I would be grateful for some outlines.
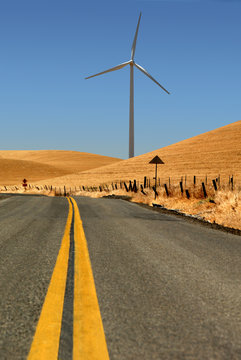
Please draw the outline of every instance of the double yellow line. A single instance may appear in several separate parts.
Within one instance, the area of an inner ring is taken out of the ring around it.
[[[74,283],[73,330],[73,360],[108,360],[109,358],[97,297],[85,235],[77,204],[73,198],[67,198],[69,203],[69,212],[64,234],[58,256],[41,313],[28,357],[28,360],[50,360],[58,359],[59,342],[60,338],[65,291],[68,266],[70,239],[70,232],[73,213],[72,203],[74,208],[74,240],[75,244]]]

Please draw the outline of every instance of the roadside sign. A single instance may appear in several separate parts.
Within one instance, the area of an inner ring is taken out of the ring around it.
[[[27,181],[24,177],[23,182],[23,187],[25,187],[26,189],[27,185]]]
[[[156,193],[157,185],[157,165],[160,164],[164,164],[164,163],[160,158],[159,156],[155,156],[149,163],[150,164],[154,164],[156,165],[155,172],[155,198],[156,200],[156,196],[157,192]]]
[[[160,156],[156,156],[148,163],[153,164],[164,164],[164,162],[158,157]]]

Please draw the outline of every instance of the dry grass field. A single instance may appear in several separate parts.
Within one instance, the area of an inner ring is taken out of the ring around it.
[[[53,178],[49,178],[46,184],[51,184],[55,186],[65,186],[96,185],[122,180],[126,181],[135,179],[140,182],[143,182],[143,177],[146,176],[153,180],[154,172],[154,165],[150,165],[149,162],[153,157],[157,155],[163,160],[165,164],[158,167],[158,176],[161,182],[168,182],[170,176],[172,184],[178,182],[182,176],[187,176],[187,181],[191,182],[195,174],[198,181],[204,180],[207,176],[209,180],[220,175],[222,181],[228,181],[229,175],[234,175],[234,179],[236,183],[241,181],[241,120],[228,125],[183,141],[151,152],[149,153],[101,167],[90,170],[85,170],[74,174]]]
[[[27,179],[29,183],[44,181],[65,175],[71,174],[99,167],[121,161],[120,159],[92,154],[73,151],[47,150],[40,151],[0,151],[0,185],[20,185],[24,177]]]
[[[241,230],[241,120],[228,125],[149,153],[126,160],[104,157],[96,155],[67,151],[0,151],[0,158],[0,190],[3,192],[7,191],[1,185],[17,185],[17,187],[11,187],[10,191],[24,192],[23,187],[19,186],[23,177],[27,178],[32,185],[26,192],[33,193],[43,193],[50,196],[64,194],[64,186],[67,193],[95,197],[99,197],[112,194],[119,195],[129,195],[133,201],[150,205],[154,202],[169,209],[175,209],[215,223]],[[139,191],[126,193],[122,181],[136,180],[139,188],[143,181],[144,175],[152,184],[144,190],[145,195]],[[148,163],[156,154],[164,161],[164,165],[158,165],[158,195],[156,200],[154,201],[154,193],[152,189],[155,166]],[[221,179],[216,192],[213,187],[212,180],[218,177]],[[207,197],[204,197],[201,185],[203,181],[207,191]],[[230,175],[234,175],[234,186],[230,187],[229,180]],[[163,184],[167,184],[170,197],[166,195]],[[181,194],[179,182],[182,178],[183,184],[183,194]],[[185,190],[189,191],[191,198],[187,199]],[[118,183],[118,189],[113,188],[112,184]],[[95,191],[94,187],[98,190],[102,185],[102,191]],[[196,175],[196,182],[195,187],[193,179]],[[122,189],[120,189],[120,180],[122,184]]]
[[[169,188],[170,197],[167,197],[165,191],[162,186],[157,188],[158,195],[155,201],[154,197],[154,193],[152,189],[144,189],[145,195],[143,195],[139,190],[137,193],[133,192],[127,192],[123,189],[113,190],[109,186],[109,191],[94,192],[72,191],[77,195],[88,196],[96,198],[113,194],[118,196],[123,195],[130,196],[132,202],[147,204],[151,207],[153,203],[158,204],[167,209],[171,209],[183,213],[195,216],[196,218],[205,220],[211,223],[219,224],[223,226],[241,230],[241,192],[236,189],[232,191],[227,186],[223,187],[216,192],[214,190],[210,185],[206,187],[209,196],[205,199],[201,190],[200,192],[200,187],[193,188],[189,188],[190,194],[191,195],[190,200],[186,198],[185,194],[181,195],[180,187],[176,185]]]

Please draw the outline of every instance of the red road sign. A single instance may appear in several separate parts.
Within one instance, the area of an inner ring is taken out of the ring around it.
[[[25,187],[26,189],[27,185],[27,181],[24,177],[23,182],[23,187]]]

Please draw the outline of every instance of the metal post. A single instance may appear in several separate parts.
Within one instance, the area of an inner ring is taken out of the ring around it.
[[[129,158],[134,157],[134,67],[132,63],[130,63],[130,100],[129,119]]]
[[[156,162],[155,176],[155,190],[158,190],[157,189],[157,164]],[[156,198],[156,191],[155,192],[155,200]]]

